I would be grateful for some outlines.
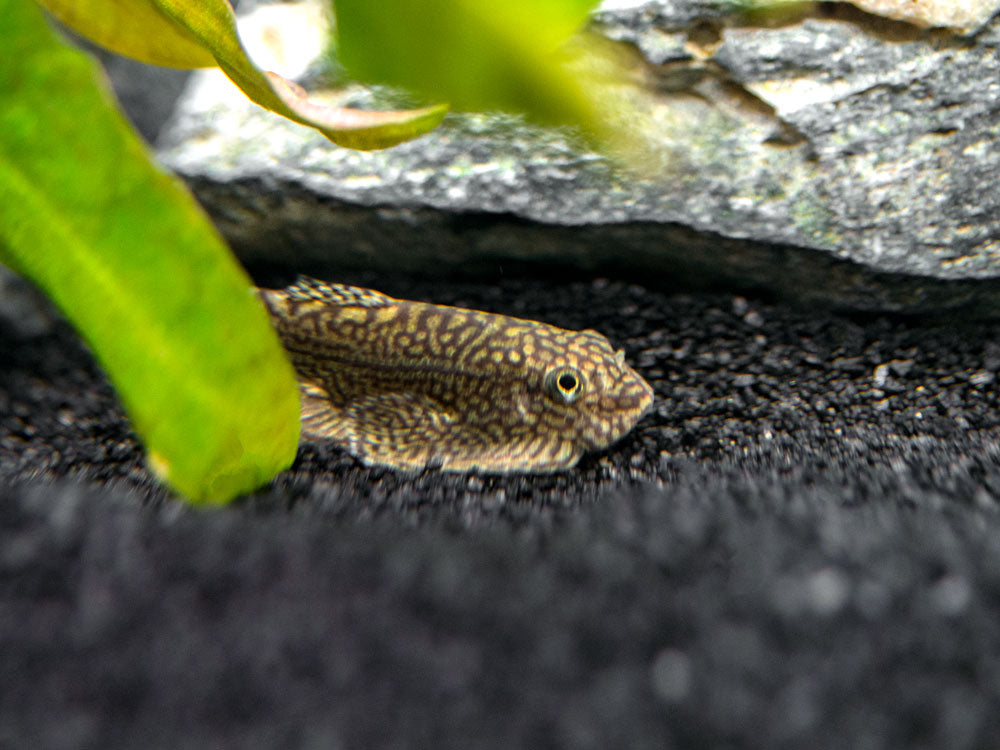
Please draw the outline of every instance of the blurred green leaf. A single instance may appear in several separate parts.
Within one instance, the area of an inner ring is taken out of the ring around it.
[[[295,122],[315,128],[336,144],[354,149],[381,149],[414,138],[436,127],[448,109],[442,105],[399,111],[368,111],[330,106],[313,101],[302,88],[275,73],[260,70],[249,58],[239,39],[232,9],[227,0],[112,0],[37,0],[47,9],[78,32],[118,53],[153,63],[183,67],[198,67],[217,64],[252,101]]]
[[[117,390],[148,452],[151,469],[194,501],[221,502],[261,484],[292,462],[298,439],[298,397],[293,373],[247,278],[189,194],[176,180],[151,164],[144,146],[113,106],[89,59],[55,39],[36,5],[22,0],[0,0],[0,11],[5,22],[5,48],[0,69],[0,260],[39,284],[87,340]]]
[[[410,89],[432,100],[447,101],[459,109],[482,111],[496,109],[523,112],[544,123],[579,125],[591,133],[608,130],[608,115],[585,76],[568,68],[566,41],[585,23],[588,11],[597,3],[588,0],[406,0],[335,0],[338,35],[338,55],[348,72],[359,79],[390,84]],[[590,54],[604,56],[584,35],[574,41],[573,57]]]
[[[60,21],[97,43],[120,54],[151,64],[180,68],[215,67],[215,58],[201,43],[182,28],[172,23],[148,0],[102,0],[99,5],[91,0],[41,0],[42,4]]]

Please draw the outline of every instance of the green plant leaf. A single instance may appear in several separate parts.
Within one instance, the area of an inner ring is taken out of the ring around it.
[[[39,285],[85,337],[116,389],[147,450],[152,470],[193,501],[223,502],[266,481],[293,460],[298,438],[298,399],[293,372],[246,277],[198,206],[177,180],[151,164],[144,146],[114,107],[89,58],[54,38],[36,5],[19,0],[0,0],[0,12],[5,22],[5,48],[0,67],[0,260]]]
[[[146,63],[168,67],[185,68],[215,67],[216,63],[212,55],[201,43],[182,28],[169,21],[150,0],[102,0],[99,5],[91,0],[41,0],[46,9],[62,22],[97,43],[118,53]]]
[[[389,111],[367,111],[326,105],[311,99],[301,87],[274,73],[260,70],[249,58],[239,39],[232,9],[227,0],[115,0],[109,7],[108,0],[37,0],[46,8],[78,32],[118,53],[159,64],[193,67],[217,64],[252,101],[295,122],[315,128],[336,144],[355,149],[381,149],[414,138],[436,127],[447,111],[447,105],[437,105],[411,110]]]
[[[580,125],[589,132],[607,130],[607,114],[585,75],[568,67],[566,41],[584,24],[589,10],[597,3],[589,0],[406,0],[335,0],[338,35],[338,54],[348,73],[358,78],[405,87],[432,100],[445,100],[459,109],[519,111],[545,123]],[[581,36],[574,41],[574,57],[604,56],[589,37]]]

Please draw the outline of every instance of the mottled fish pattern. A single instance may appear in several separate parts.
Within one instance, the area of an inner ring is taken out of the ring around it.
[[[652,405],[652,388],[624,361],[624,351],[615,351],[605,337],[594,331],[573,332],[537,322],[471,310],[395,299],[371,290],[301,278],[288,289],[259,291],[298,374],[301,390],[303,439],[332,440],[366,463],[414,471],[431,465],[451,471],[549,472],[573,466],[584,452],[605,448],[626,434]]]

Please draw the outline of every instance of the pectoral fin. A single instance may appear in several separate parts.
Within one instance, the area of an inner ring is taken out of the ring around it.
[[[327,390],[311,381],[300,380],[301,439],[310,440],[331,440],[347,448],[351,437],[351,424],[347,416],[345,407],[332,401]]]
[[[475,470],[499,473],[514,471],[555,471],[571,467],[578,459],[582,450],[569,441],[555,436],[542,436],[531,430],[518,430],[518,434],[508,434],[463,420],[460,414],[429,397],[418,393],[387,392],[356,397],[343,404],[332,402],[326,389],[311,383],[302,383],[302,434],[304,439],[333,441],[366,464],[382,465],[401,470],[418,471],[430,466],[455,471]]]
[[[458,414],[428,396],[417,393],[381,393],[364,396],[351,402],[346,409],[352,428],[352,451],[366,462],[391,466],[400,469],[421,469],[430,464],[441,464],[457,450],[462,450],[468,439]]]
[[[422,469],[429,464],[441,464],[456,450],[467,451],[475,441],[475,434],[467,434],[460,424],[458,415],[426,395],[410,393],[382,393],[359,396],[344,403],[333,401],[326,390],[314,383],[302,382],[301,389],[302,438],[312,440],[332,440],[365,463],[385,465],[404,470]]]

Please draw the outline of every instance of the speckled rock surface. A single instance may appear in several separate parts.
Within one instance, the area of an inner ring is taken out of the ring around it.
[[[638,128],[649,142],[646,178],[624,173],[559,132],[538,130],[509,117],[452,116],[444,127],[418,140],[383,152],[359,153],[336,148],[317,134],[252,107],[224,80],[205,74],[197,79],[160,143],[162,158],[188,180],[239,253],[247,262],[304,268],[326,278],[349,269],[407,269],[428,274],[494,272],[505,264],[531,263],[607,271],[670,284],[737,285],[865,309],[936,309],[967,304],[995,314],[1000,226],[1000,152],[993,147],[1000,130],[1000,22],[996,18],[973,36],[921,29],[835,4],[769,28],[723,12],[718,4],[672,1],[606,4],[595,17],[595,29],[636,49],[633,95],[642,98],[647,115]],[[372,103],[372,94],[351,87],[328,96],[355,104]]]
[[[964,0],[958,3],[951,0],[852,0],[855,5],[870,12],[927,26],[947,26],[954,27],[966,32],[976,31],[998,11],[1000,4],[997,0]]]

